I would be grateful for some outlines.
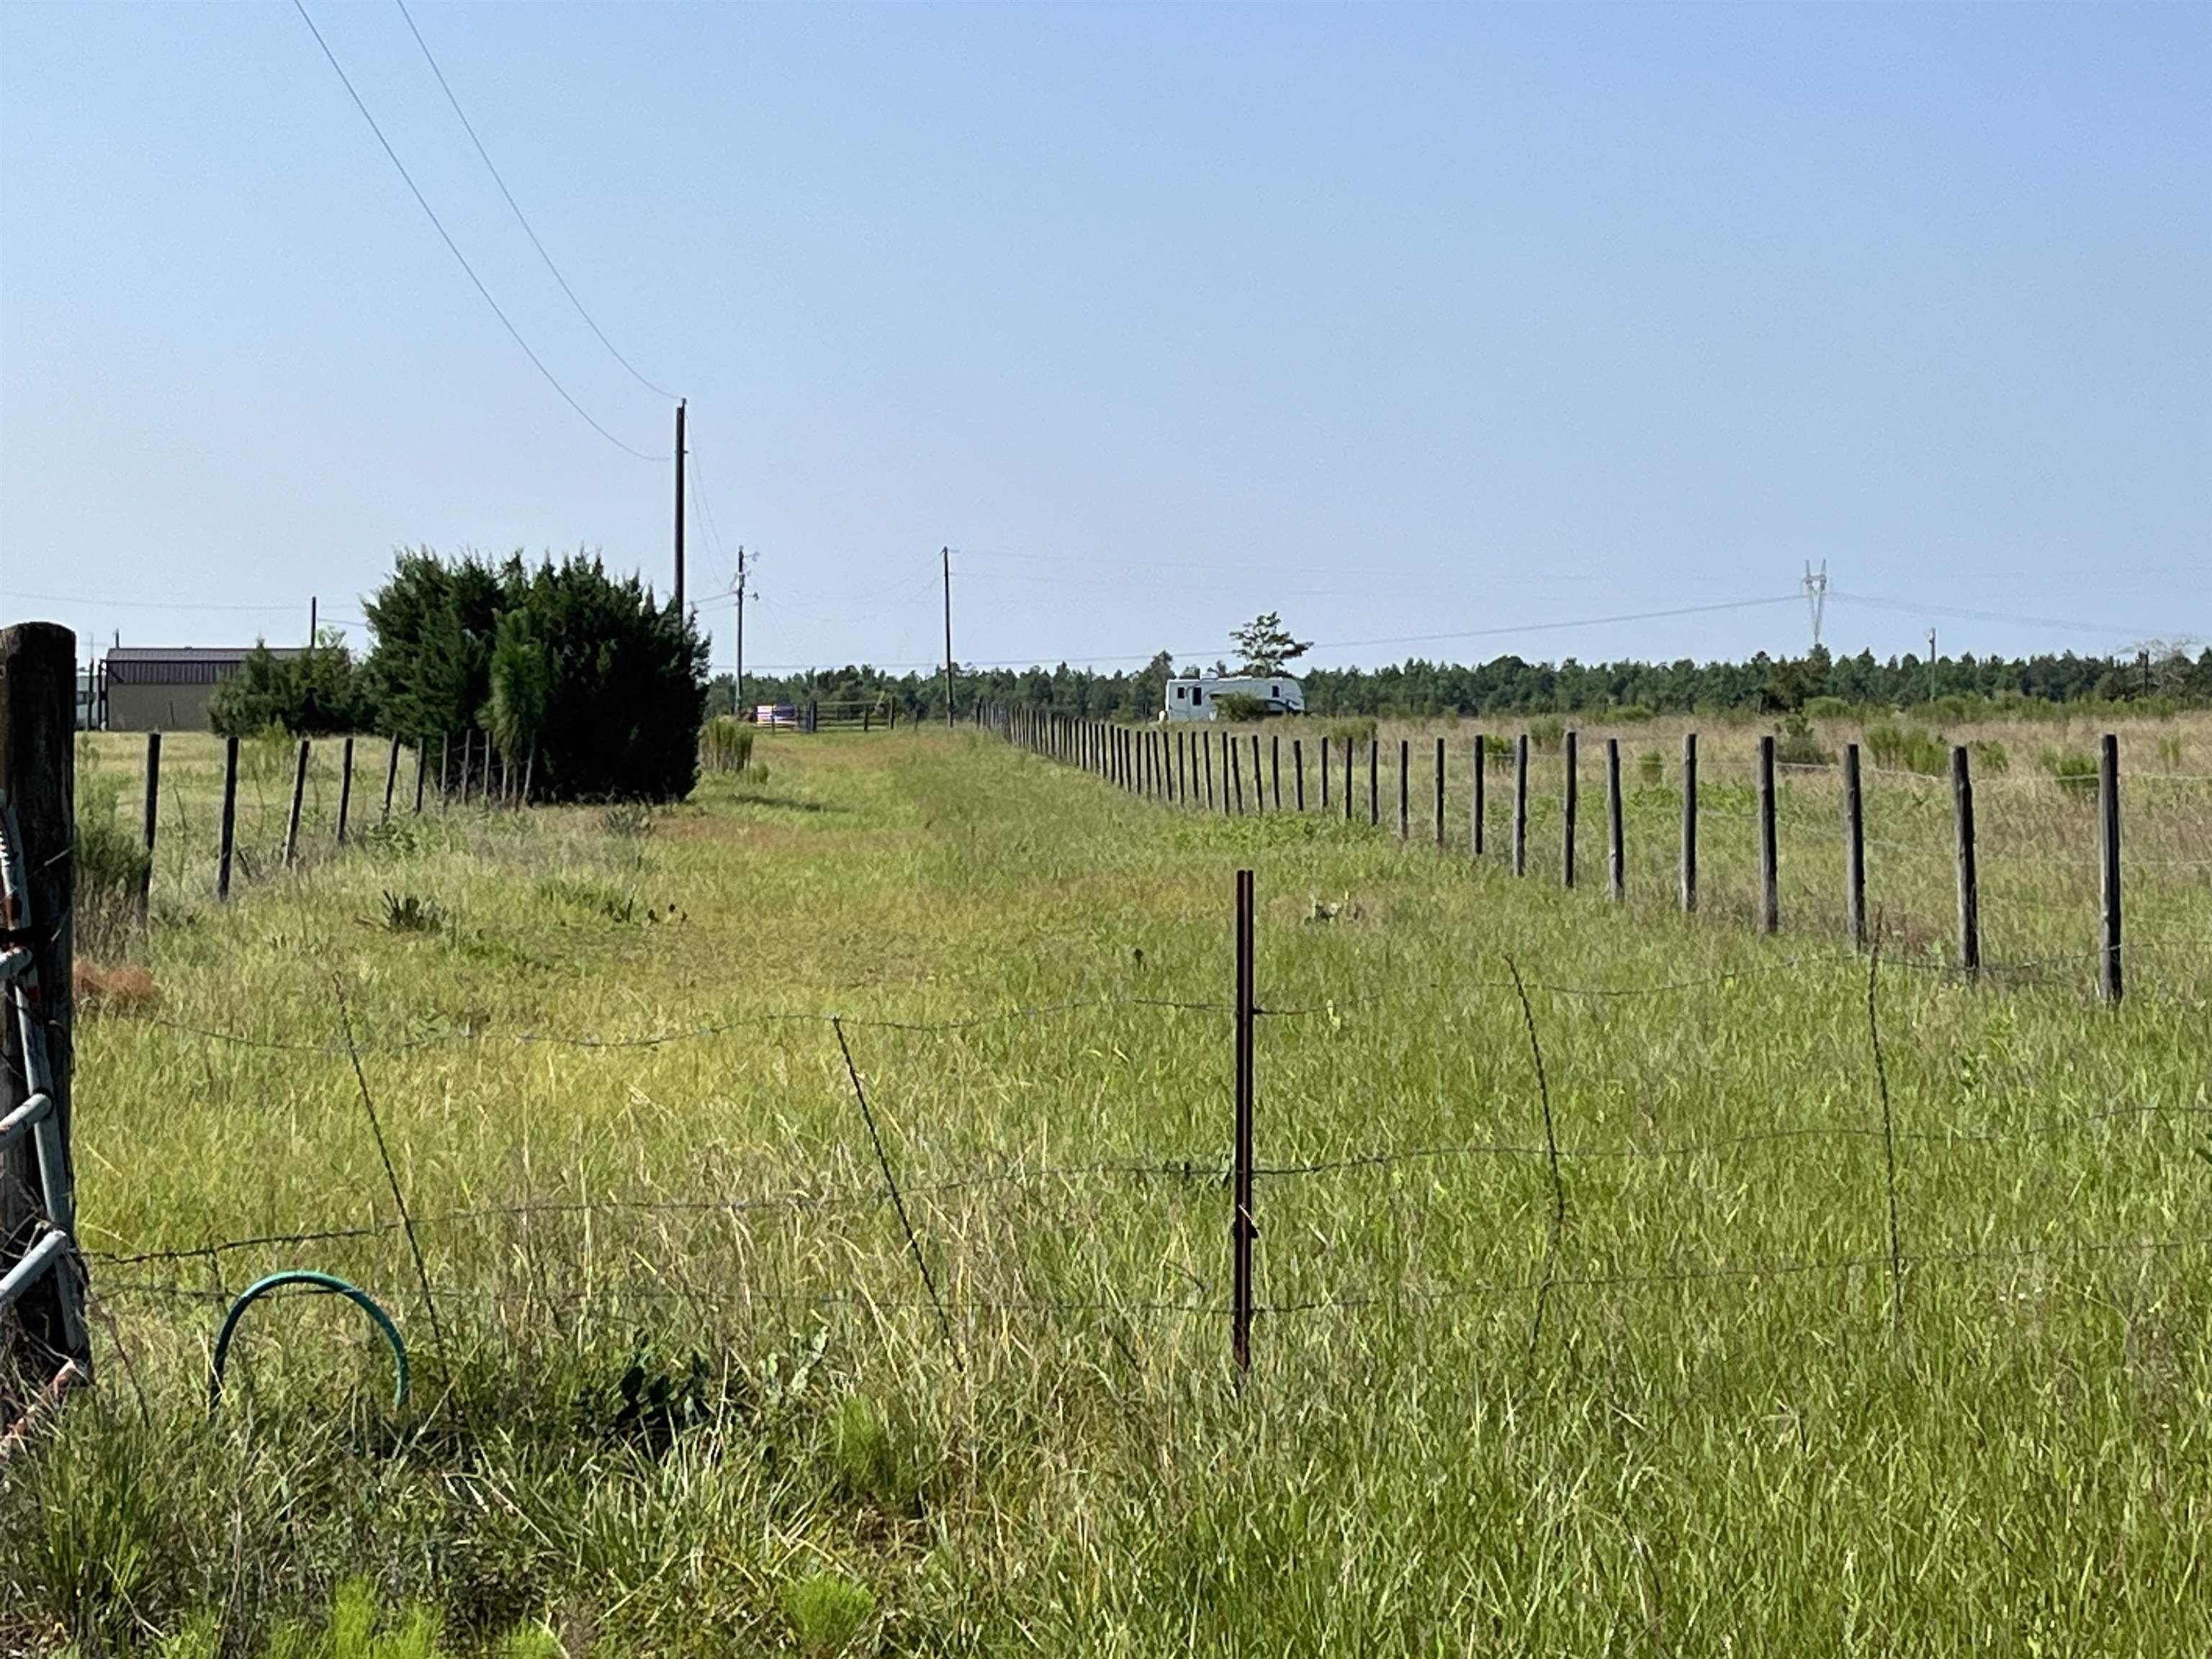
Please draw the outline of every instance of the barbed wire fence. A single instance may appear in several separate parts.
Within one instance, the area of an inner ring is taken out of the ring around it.
[[[696,1317],[844,1309],[923,1314],[957,1365],[980,1321],[1100,1316],[1135,1322],[1217,1322],[1236,1370],[1249,1367],[1255,1325],[1334,1312],[1349,1315],[1484,1300],[1528,1309],[1532,1347],[1559,1297],[1597,1289],[1783,1283],[1847,1273],[1886,1279],[1892,1321],[1903,1328],[1910,1286],[1920,1274],[2118,1256],[2158,1257],[2212,1249],[2212,1232],[2186,1229],[2126,1237],[2002,1237],[1967,1218],[1970,1242],[1915,1239],[1916,1218],[1899,1197],[1900,1166],[1953,1147],[2038,1146],[2166,1122],[2193,1136],[2212,1126],[2212,1101],[2173,1097],[2051,1112],[2027,1121],[1930,1122],[1893,1116],[1880,1064],[1881,977],[1894,966],[1885,952],[1808,951],[1769,964],[1652,983],[1599,986],[1550,981],[1504,961],[1500,973],[1409,983],[1338,999],[1276,1004],[1261,997],[1250,872],[1239,872],[1237,996],[1227,1000],[1123,995],[1069,999],[923,1019],[795,1009],[761,1010],[708,1022],[633,1032],[441,1031],[378,1042],[340,1024],[321,1041],[274,1039],[147,1014],[132,1018],[188,1041],[346,1064],[450,1048],[556,1047],[609,1054],[795,1027],[816,1030],[850,1084],[876,1178],[692,1196],[566,1197],[430,1209],[410,1206],[392,1175],[393,1205],[352,1220],[139,1248],[89,1250],[96,1301],[216,1308],[234,1295],[225,1262],[406,1240],[414,1265],[396,1261],[379,1292],[431,1318],[439,1304],[495,1310],[513,1297],[424,1258],[483,1249],[485,1225],[635,1217],[752,1223],[878,1211],[894,1219],[912,1273],[908,1293],[843,1284],[803,1290],[754,1282],[721,1288],[690,1282],[669,1262],[649,1265],[647,1282],[574,1290],[574,1310],[658,1305]],[[1148,1150],[1060,1161],[1009,1160],[903,1176],[869,1106],[870,1073],[851,1037],[872,1031],[953,1043],[990,1026],[1134,1015],[1202,1020],[1222,1052],[1222,1137],[1181,1152]],[[1583,1139],[1553,1118],[1540,1064],[1544,1029],[1561,1009],[1589,1001],[1694,996],[1798,971],[1863,976],[1869,1047],[1863,1114],[1609,1144]],[[1276,1104],[1261,1088],[1270,1028],[1414,1009],[1434,990],[1513,999],[1529,1039],[1528,1096],[1544,1105],[1542,1139],[1486,1137],[1352,1147],[1263,1158],[1259,1146],[1302,1118],[1296,1098]],[[1763,1146],[1808,1150],[1869,1142],[1883,1148],[1882,1249],[1685,1258],[1571,1260],[1562,1230],[1577,1169],[1615,1163],[1690,1163]],[[1289,1184],[1414,1165],[1438,1169],[1479,1161],[1528,1163],[1549,1178],[1540,1269],[1442,1280],[1414,1276],[1304,1290],[1314,1261],[1287,1261],[1296,1232],[1285,1231],[1275,1274],[1257,1240],[1273,1195]],[[1179,1298],[1121,1292],[1109,1283],[1086,1295],[970,1295],[945,1277],[948,1205],[1093,1184],[1168,1184],[1200,1204],[1218,1200],[1228,1259]],[[1263,1277],[1289,1287],[1263,1294]]]

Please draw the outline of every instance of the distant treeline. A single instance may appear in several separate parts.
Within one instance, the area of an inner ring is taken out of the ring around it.
[[[1802,659],[1773,659],[1761,653],[1743,662],[1532,663],[1510,655],[1472,666],[1413,659],[1375,669],[1289,669],[1304,684],[1309,713],[1322,716],[1419,717],[1512,713],[1790,713],[1813,705],[1887,709],[1947,702],[1992,707],[2115,704],[2212,707],[2212,647],[2193,658],[2174,651],[2121,658],[2057,654],[2024,658],[1939,656],[1931,663],[1910,653],[1879,660],[1870,651],[1839,659],[1819,647]],[[959,670],[957,708],[969,713],[979,700],[1091,719],[1147,720],[1159,712],[1175,664],[1164,652],[1143,669],[1105,673],[1082,668]],[[747,703],[867,702],[910,719],[945,718],[942,673],[895,676],[865,665],[805,674],[746,677]],[[709,713],[729,713],[736,703],[733,678],[724,672],[708,686]]]

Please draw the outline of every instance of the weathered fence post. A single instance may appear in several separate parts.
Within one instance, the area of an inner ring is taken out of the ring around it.
[[[1343,800],[1345,821],[1348,823],[1354,821],[1354,739],[1347,735],[1344,740]]]
[[[1200,753],[1202,762],[1204,779],[1205,810],[1211,814],[1216,804],[1216,789],[1213,763],[1213,745],[1205,739],[1203,733],[1194,732],[1192,738],[1194,746]]]
[[[1243,816],[1245,809],[1242,781],[1242,763],[1237,746],[1230,734],[1224,732],[1224,743],[1231,787],[1234,799],[1236,815]]]
[[[1445,769],[1445,740],[1440,736],[1435,741],[1434,812],[1434,841],[1437,850],[1442,851],[1445,843],[1446,785]]]
[[[441,757],[439,772],[439,805],[441,812],[447,809],[449,801],[451,773],[450,762],[450,732],[441,732]]]
[[[1398,770],[1398,831],[1401,844],[1409,840],[1410,830],[1410,744],[1408,740],[1401,739]]]
[[[1255,1036],[1256,1012],[1254,872],[1239,869],[1235,877],[1235,1019],[1233,1171],[1232,1176],[1232,1356],[1240,1374],[1249,1370],[1253,1305],[1254,1164]]]
[[[1954,746],[1951,759],[1956,848],[1959,965],[1965,973],[1977,974],[1980,965],[1978,884],[1973,802],[1968,749],[1963,744]]]
[[[1562,830],[1562,887],[1573,889],[1576,878],[1576,839],[1578,804],[1578,732],[1571,729],[1564,734],[1564,781]]]
[[[90,1354],[80,1312],[84,1266],[76,1251],[70,1132],[73,1062],[73,922],[76,897],[74,788],[77,672],[73,632],[56,623],[33,622],[0,629],[0,801],[8,829],[7,876],[0,916],[9,939],[0,950],[0,1242],[21,1251],[0,1267],[0,1428],[89,1373]],[[18,1399],[8,1385],[20,1378],[37,1391]]]
[[[2101,996],[2107,1001],[2118,1003],[2124,994],[2121,863],[2121,826],[2118,758],[2116,734],[2106,733],[2100,738],[2099,780],[2101,936],[2100,954]]]
[[[425,787],[427,745],[418,738],[414,746],[415,758],[415,769],[413,809],[414,814],[419,816],[423,807]]]
[[[1317,747],[1317,753],[1320,786],[1319,804],[1322,813],[1326,816],[1330,810],[1331,742],[1325,732],[1320,738]]]
[[[460,760],[459,799],[465,808],[469,801],[472,772],[473,730],[465,726]]]
[[[380,817],[386,820],[390,818],[398,775],[400,754],[400,738],[396,734],[390,739],[390,744]]]
[[[1519,877],[1526,874],[1528,787],[1530,739],[1525,732],[1517,735],[1515,753],[1515,776],[1511,843],[1512,873]]]
[[[1854,741],[1846,744],[1844,757],[1844,805],[1846,862],[1845,890],[1847,933],[1854,951],[1866,947],[1866,923],[1863,817],[1860,745]]]
[[[1267,810],[1261,763],[1261,750],[1257,732],[1250,734],[1250,748],[1254,783],[1255,812],[1263,812]]]
[[[298,746],[294,783],[288,818],[283,863],[289,866],[295,862],[302,812],[304,793],[310,762],[310,740],[302,738]]]
[[[149,913],[158,822],[159,787],[161,750],[161,732],[155,731],[148,732],[146,748],[146,777],[143,808],[143,842],[146,862],[141,877],[138,897],[139,915],[143,923]]]
[[[336,832],[336,843],[342,846],[346,842],[349,823],[350,795],[354,772],[354,738],[349,736],[343,740],[341,759],[341,775]]]
[[[1775,787],[1775,742],[1771,733],[1761,736],[1758,753],[1757,789],[1759,851],[1760,925],[1762,933],[1775,933],[1779,927],[1778,878]]]
[[[1379,738],[1370,738],[1369,794],[1370,827],[1379,827]]]
[[[219,853],[216,891],[218,901],[226,900],[229,895],[234,847],[236,792],[240,739],[234,735],[226,738],[224,779],[219,834]]]
[[[1698,738],[1694,731],[1684,734],[1681,750],[1682,809],[1680,843],[1680,886],[1681,909],[1686,914],[1696,912],[1698,896]]]
[[[1282,810],[1280,780],[1280,747],[1279,734],[1270,734],[1270,784],[1274,810],[1279,812]]]
[[[1302,814],[1306,811],[1306,794],[1302,738],[1293,738],[1293,763],[1296,811]]]
[[[1470,808],[1470,827],[1471,856],[1480,859],[1486,850],[1487,738],[1479,732],[1474,737],[1472,747]]]
[[[1625,860],[1623,797],[1621,782],[1620,746],[1618,738],[1607,738],[1606,750],[1609,895],[1615,902],[1625,901]]]

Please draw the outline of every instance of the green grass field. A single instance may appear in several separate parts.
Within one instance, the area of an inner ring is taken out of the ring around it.
[[[1948,786],[1883,775],[1869,793],[1873,891],[1897,959],[1875,979],[1891,1128],[1872,1062],[1868,963],[1844,947],[1833,781],[1793,772],[1784,787],[1784,932],[1749,927],[1748,732],[1709,735],[1704,912],[1673,908],[1674,729],[1630,733],[1630,904],[1603,896],[1601,732],[1584,738],[1583,890],[1559,890],[1557,777],[1533,804],[1531,877],[1467,856],[1464,727],[1456,728],[1447,852],[1429,848],[1419,771],[1414,844],[1316,814],[1224,817],[1153,805],[971,732],[763,740],[764,781],[719,778],[649,822],[592,809],[411,813],[285,872],[264,854],[227,908],[210,902],[213,742],[173,739],[151,933],[129,946],[159,988],[151,1006],[88,1011],[80,1024],[76,1156],[101,1376],[0,1480],[0,1650],[262,1653],[1780,1653],[2203,1654],[2212,1642],[2212,739],[2190,722],[2128,732],[2132,984],[2118,1009],[2094,1000],[2094,819],[2017,739],[1981,802],[1989,957],[2023,966],[1970,983],[1948,972]],[[1258,1321],[1248,1380],[1228,1359],[1231,881],[1258,872]],[[272,1297],[246,1316],[221,1413],[206,1418],[207,1357],[226,1301],[261,1273],[295,1266],[343,1274],[392,1310],[414,1352],[415,1395],[394,1408],[389,1358],[359,1313],[331,1297]],[[365,1092],[416,1224],[422,1273],[400,1230]],[[99,761],[134,814],[136,748],[103,738]],[[889,1201],[842,1036],[914,1226]],[[1528,1024],[1534,1021],[1559,1155],[1550,1158]]]

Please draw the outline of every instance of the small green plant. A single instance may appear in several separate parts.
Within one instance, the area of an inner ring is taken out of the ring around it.
[[[2008,749],[2002,742],[1993,739],[1976,739],[1970,741],[1967,746],[1974,769],[1980,773],[1991,775],[2002,774],[2008,770],[2010,760]]]
[[[1642,753],[1638,763],[1638,775],[1641,782],[1646,786],[1657,786],[1662,782],[1665,771],[1664,757],[1656,750],[1647,750]]]
[[[1643,703],[1628,703],[1609,710],[1611,720],[1622,724],[1637,724],[1648,723],[1656,718],[1654,710]]]
[[[1783,732],[1777,737],[1776,760],[1782,766],[1824,767],[1832,764],[1836,757],[1820,740],[1803,714],[1793,712],[1785,718]]]
[[[2184,741],[2179,733],[2163,733],[2156,738],[2156,748],[2160,763],[2167,771],[2178,771],[2182,766],[2184,756]]]
[[[1850,713],[1850,706],[1844,698],[1830,696],[1817,696],[1806,700],[1802,706],[1802,713],[1809,720],[1834,720],[1845,717]]]
[[[1332,722],[1327,732],[1328,740],[1339,746],[1348,741],[1358,746],[1363,746],[1373,740],[1376,734],[1377,722],[1371,715],[1337,720]]]
[[[1516,753],[1516,743],[1514,739],[1501,734],[1492,733],[1486,735],[1484,740],[1484,750],[1486,762],[1492,767],[1502,768],[1510,763]]]
[[[387,932],[404,933],[432,933],[443,930],[449,919],[446,909],[435,900],[411,893],[398,894],[387,890],[382,894],[382,910],[376,924]]]
[[[2086,793],[2094,791],[2098,785],[2099,767],[2096,757],[2087,750],[2046,746],[2039,755],[2039,764],[2066,793]]]
[[[81,772],[76,785],[76,927],[78,950],[94,959],[120,955],[136,927],[138,895],[149,872],[149,859],[142,838],[120,817],[121,781],[88,769]]]
[[[786,1583],[781,1595],[781,1607],[801,1652],[823,1658],[847,1652],[875,1609],[875,1596],[866,1586],[834,1571],[814,1571]]]
[[[1557,752],[1563,747],[1566,727],[1564,718],[1557,715],[1546,715],[1532,720],[1528,726],[1528,732],[1533,749],[1547,754]]]
[[[618,802],[605,808],[601,816],[601,828],[605,834],[617,839],[640,841],[650,836],[655,830],[655,822],[650,809],[641,803]]]
[[[842,1486],[848,1494],[890,1515],[909,1516],[920,1511],[920,1481],[898,1425],[867,1395],[856,1394],[842,1400],[830,1418],[829,1427],[831,1455]]]

